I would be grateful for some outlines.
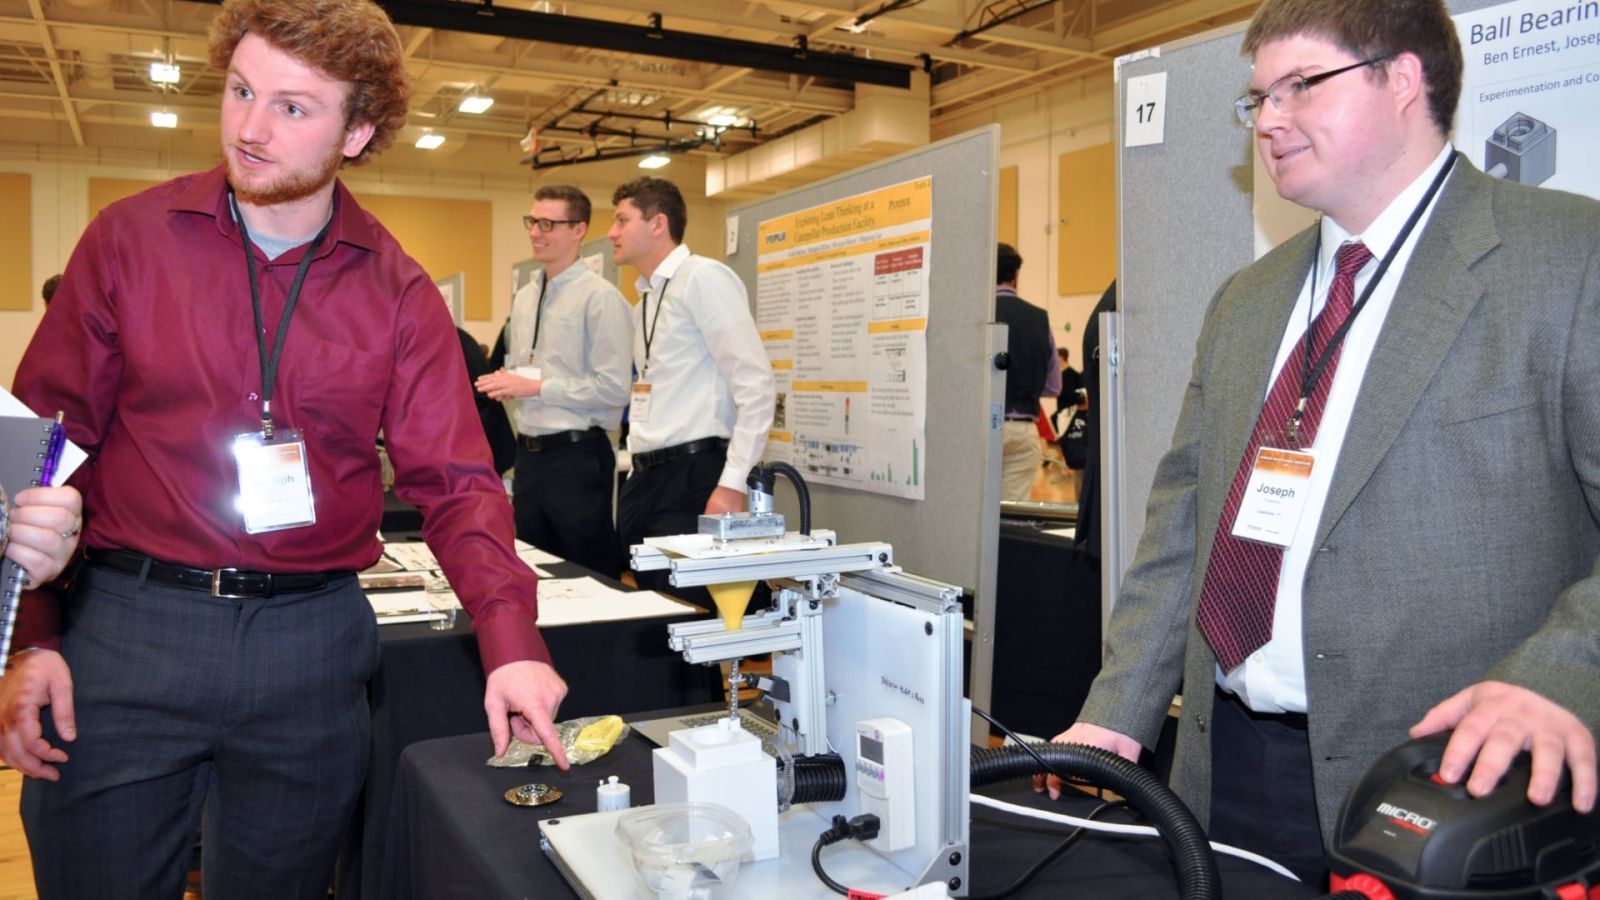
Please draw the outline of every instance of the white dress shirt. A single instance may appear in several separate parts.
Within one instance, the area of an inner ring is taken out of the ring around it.
[[[720,437],[729,439],[726,464],[717,484],[744,492],[749,471],[760,459],[774,416],[776,387],[770,362],[753,320],[744,284],[730,268],[716,261],[691,254],[681,243],[662,261],[652,275],[636,283],[642,300],[634,312],[633,358],[640,382],[650,384],[650,410],[645,422],[630,418],[629,449],[634,455],[705,438]],[[650,337],[647,359],[646,331]]]
[[[541,396],[518,399],[513,417],[519,433],[535,436],[594,427],[616,430],[628,398],[631,376],[630,341],[633,333],[630,307],[615,286],[577,262],[550,280],[540,304],[540,292],[548,273],[542,270],[515,294],[506,339],[505,367],[509,370],[531,365],[541,369]],[[538,327],[538,346],[533,347],[536,323]]]
[[[1278,584],[1271,639],[1231,673],[1217,672],[1218,683],[1259,713],[1306,712],[1306,702],[1302,626],[1302,589],[1327,495],[1364,376],[1385,319],[1419,237],[1426,228],[1437,200],[1437,194],[1346,334],[1311,451],[1315,458],[1302,517],[1292,543],[1285,550]],[[1356,274],[1355,288],[1357,301],[1453,149],[1448,143],[1428,168],[1391,202],[1362,235],[1351,235],[1326,215],[1320,220],[1321,242],[1315,283],[1318,296],[1312,299],[1310,272],[1301,289],[1274,363],[1272,383],[1311,321],[1323,309],[1333,277],[1335,254],[1347,242],[1363,242],[1374,257]]]

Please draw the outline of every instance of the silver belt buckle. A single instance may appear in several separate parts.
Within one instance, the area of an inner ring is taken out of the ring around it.
[[[237,574],[240,570],[230,567],[214,569],[211,574],[211,596],[218,598],[235,599],[243,599],[246,595],[238,594],[226,594],[221,592],[221,580],[225,574]]]

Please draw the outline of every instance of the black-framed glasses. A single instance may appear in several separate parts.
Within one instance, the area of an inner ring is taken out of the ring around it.
[[[1269,85],[1265,92],[1248,91],[1234,102],[1235,111],[1240,121],[1245,127],[1254,129],[1256,125],[1256,112],[1268,99],[1279,112],[1290,113],[1301,107],[1307,99],[1309,88],[1333,77],[1350,71],[1384,62],[1391,58],[1393,54],[1386,54],[1342,67],[1308,76],[1297,74],[1286,75]]]
[[[525,230],[531,231],[536,228],[541,232],[550,232],[558,225],[571,225],[578,224],[583,220],[570,220],[539,218],[529,215],[523,215],[522,220]]]

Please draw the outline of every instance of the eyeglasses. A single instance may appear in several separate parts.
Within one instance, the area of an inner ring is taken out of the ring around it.
[[[1270,84],[1265,92],[1249,91],[1235,101],[1234,107],[1239,120],[1245,127],[1254,129],[1256,125],[1256,112],[1269,98],[1278,112],[1289,113],[1301,107],[1306,101],[1309,88],[1335,76],[1357,69],[1387,61],[1393,54],[1388,54],[1309,76],[1294,74],[1287,75]]]
[[[531,231],[535,229],[547,233],[551,231],[558,225],[571,225],[578,224],[583,220],[564,220],[537,218],[531,215],[523,215],[522,220],[525,230]]]

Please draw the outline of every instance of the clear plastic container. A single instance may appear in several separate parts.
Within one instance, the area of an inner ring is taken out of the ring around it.
[[[749,852],[755,840],[749,827],[742,817],[724,805],[709,803],[679,803],[643,807],[621,817],[616,828],[618,838],[631,854],[635,874],[649,895],[660,900],[731,900],[742,857]]]

